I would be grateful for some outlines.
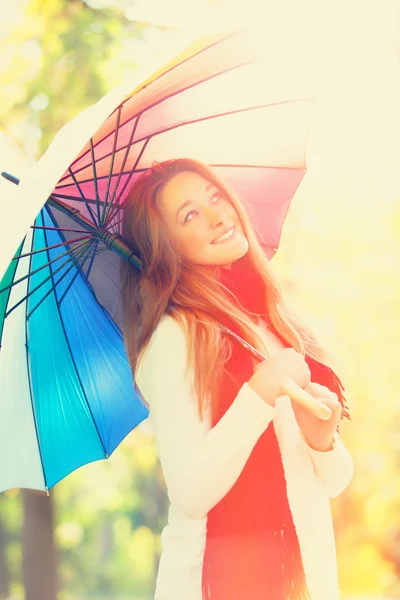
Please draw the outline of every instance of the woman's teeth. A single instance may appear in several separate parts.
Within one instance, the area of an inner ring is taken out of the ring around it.
[[[225,240],[229,238],[233,235],[234,231],[234,228],[231,228],[227,233],[217,238],[213,243],[218,243]]]

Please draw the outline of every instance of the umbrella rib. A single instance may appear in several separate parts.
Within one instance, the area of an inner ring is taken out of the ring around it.
[[[98,226],[100,222],[100,215],[99,196],[97,178],[94,150],[92,137],[89,141],[90,143],[92,158],[92,165],[95,190],[97,209],[97,215],[98,219],[97,224],[95,220],[94,218],[93,220]]]
[[[136,167],[139,163],[144,152],[151,138],[149,137],[144,143],[140,152],[135,162],[127,179],[124,184],[119,197],[122,197],[136,169]],[[111,210],[109,211],[109,215],[107,216],[106,225],[113,219],[117,211],[121,207],[116,203],[114,203]]]
[[[130,138],[126,150],[124,158],[115,187],[113,193],[112,197],[110,201],[110,206],[113,206],[115,199],[118,187],[124,170],[133,140],[141,114],[140,113],[137,117],[131,132]],[[108,211],[104,221],[108,223]]]
[[[40,440],[38,428],[37,418],[34,401],[33,394],[31,378],[30,367],[29,353],[28,330],[28,321],[27,312],[28,304],[26,301],[25,308],[25,345],[26,367],[28,375],[29,394],[33,419],[33,424],[34,422],[38,451],[42,469],[42,474],[46,492],[48,493],[48,488],[46,475],[44,465]],[[31,247],[34,247],[34,242],[36,231],[34,230],[32,234]],[[32,263],[32,255],[29,260],[29,270],[31,269]],[[29,280],[27,287],[29,290]]]
[[[58,193],[52,193],[51,197],[68,200],[75,201],[79,202],[79,198],[76,196]],[[85,202],[89,203],[90,204],[95,204],[97,200],[90,198],[85,198]],[[87,183],[92,181],[92,179],[88,179],[88,180],[81,181],[81,185],[83,183]],[[98,180],[102,180],[106,176],[100,176],[99,175]],[[104,204],[103,203],[100,199],[100,204]]]
[[[4,303],[4,306],[8,306],[8,303],[10,299],[11,291],[12,287],[16,284],[15,278],[17,273],[17,265],[14,270],[14,271],[11,284],[6,287],[2,289],[0,289],[0,294],[8,289],[8,293],[7,298]],[[3,327],[5,319],[5,315],[2,321],[2,326],[0,330],[0,350],[1,348],[1,343],[3,335]],[[19,250],[22,249],[26,239],[26,234],[23,239],[19,248]]]
[[[242,30],[232,33],[202,49],[194,54],[188,57],[161,74],[149,83],[144,85],[140,89],[135,89],[133,94],[121,102],[108,117],[109,118],[121,107],[143,89],[147,88],[162,77],[211,48],[216,46],[239,34],[246,29],[244,27]],[[259,59],[254,59],[241,64],[219,72],[210,77],[207,77],[202,80],[190,85],[182,89],[175,93],[180,93],[192,87],[236,68],[252,62]],[[166,96],[161,100],[150,105],[144,110],[147,110],[177,94],[172,94]],[[90,150],[87,151],[75,159],[71,165],[72,166],[79,160],[81,160]],[[95,147],[102,142],[113,133],[111,132],[95,143]],[[138,115],[134,115],[120,126],[123,126]]]
[[[105,220],[105,214],[107,211],[107,204],[109,193],[111,180],[115,159],[116,149],[118,137],[121,115],[122,107],[119,107],[117,118],[117,121],[114,134],[114,141],[113,146],[112,157],[108,178],[107,187],[105,195],[105,200],[102,207],[103,208],[101,220],[102,224]]]
[[[190,120],[167,127],[148,136],[144,136],[135,140],[135,145],[147,139],[156,137],[178,128],[210,120],[224,117],[236,114],[244,113],[264,108],[289,104],[293,104],[298,102],[302,102],[307,100],[314,99],[313,97],[309,97],[305,98],[302,98],[271,103],[267,103],[249,107],[236,109],[202,117]],[[75,174],[87,169],[88,165],[86,164],[75,171]],[[110,157],[113,153],[108,153],[101,157],[102,161]],[[120,147],[117,152],[127,149],[128,145],[125,145]],[[66,178],[63,178],[58,182],[60,183]],[[90,179],[82,182],[89,181],[93,181]]]
[[[49,278],[43,281],[35,288],[28,293],[28,295],[23,298],[15,305],[14,305],[12,309],[5,314],[6,319],[10,313],[33,293],[43,285]],[[50,263],[41,266],[33,272],[29,271],[28,275],[25,276],[20,279],[12,284],[13,286],[17,284],[26,279],[28,279],[41,270],[49,265]],[[57,257],[51,262],[55,262],[64,256],[72,252],[67,252]],[[61,265],[57,271],[57,272],[72,260],[71,258]],[[86,241],[80,244],[73,249],[76,250],[80,247],[88,244],[88,242]],[[4,288],[0,289],[0,293],[11,287],[11,286],[7,286]],[[32,261],[32,257],[30,260]]]
[[[41,226],[31,225],[31,228],[34,229],[50,230],[59,231],[66,231],[70,232],[83,233],[84,230],[80,230],[68,228],[51,227],[47,226]]]
[[[86,235],[78,238],[76,238],[50,246],[49,249],[55,248],[63,246],[67,244],[73,243],[84,240],[91,239],[89,238],[93,236]],[[28,253],[22,255],[14,256],[12,260],[19,260],[28,256],[34,255],[44,251],[48,249],[46,247],[35,251]],[[66,252],[64,255],[67,254]]]
[[[12,283],[11,285],[4,289],[8,289],[8,292],[7,297],[4,301],[4,306],[7,307],[10,299],[11,291],[12,287],[14,284]],[[0,349],[1,351],[3,331],[5,318],[1,320],[0,325]],[[13,269],[14,269],[12,276],[12,281],[14,281],[16,276],[17,270],[17,265],[13,265]],[[25,235],[17,251],[23,250],[22,249],[26,239],[26,235]],[[11,262],[8,268],[10,268],[10,267],[12,263]]]
[[[87,204],[86,199],[80,187],[80,185],[76,178],[74,173],[71,168],[69,166],[68,170],[71,175],[76,186],[88,210],[91,215],[93,222],[96,222],[95,217],[95,216],[92,212],[90,206]],[[97,193],[97,187],[96,189],[96,195]]]
[[[93,414],[85,392],[84,386],[81,380],[68,338],[64,325],[64,321],[60,310],[61,300],[59,304],[57,301],[56,293],[55,296],[55,300],[61,326],[64,332],[64,338],[69,349],[71,359],[75,369],[75,374],[80,384],[83,396],[85,400],[86,405],[89,411],[100,442],[102,448],[104,452],[105,457],[107,457],[107,452],[105,448]],[[79,264],[79,269],[73,279],[73,281],[78,274],[80,269],[80,265]],[[61,279],[56,283],[57,286]],[[49,271],[52,271],[51,266]],[[53,280],[53,273],[52,275],[51,275]],[[87,259],[85,258],[83,262]],[[63,297],[66,295],[64,293]]]
[[[99,240],[97,239],[95,240],[96,246],[96,247],[93,252],[91,258],[90,263],[85,278],[88,282],[90,274],[90,273],[94,260],[95,256],[103,251],[108,250],[108,248],[107,247],[97,252],[96,252],[98,248],[99,242]],[[83,272],[82,270],[82,274],[83,276]],[[61,300],[60,303],[61,305]]]
[[[267,169],[274,170],[291,171],[303,171],[307,170],[305,169],[297,167],[275,166],[269,165],[245,164],[240,164],[218,163],[210,163],[210,166],[218,168],[222,168],[226,167],[231,168],[244,168]]]

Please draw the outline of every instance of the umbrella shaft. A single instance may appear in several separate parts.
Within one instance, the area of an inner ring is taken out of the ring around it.
[[[268,359],[269,358],[265,356],[255,348],[248,343],[239,336],[233,332],[228,328],[225,326],[221,325],[222,329],[226,331],[228,334],[232,336],[248,350],[250,351],[255,358],[261,362]]]

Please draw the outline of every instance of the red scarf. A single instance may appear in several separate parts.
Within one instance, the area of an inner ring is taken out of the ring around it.
[[[284,471],[278,443],[272,421],[256,443],[240,476],[226,496],[208,513],[206,545],[203,562],[203,600],[311,600],[307,589],[297,536],[288,502]],[[232,269],[220,269],[220,279],[234,294],[239,304],[265,318],[263,300],[263,282],[250,267],[247,257],[232,263]],[[218,407],[211,426],[216,424],[231,405],[243,383],[253,375],[252,354],[231,336],[228,336],[233,345],[232,355],[226,366],[221,384]],[[343,387],[333,371],[310,358],[306,357],[312,376],[312,381],[325,385],[335,392],[344,406]],[[241,335],[233,320],[220,320],[235,333]]]

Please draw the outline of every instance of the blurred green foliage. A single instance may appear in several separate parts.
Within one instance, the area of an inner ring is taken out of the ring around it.
[[[135,51],[123,53],[133,39],[140,40],[149,25],[128,20],[117,2],[107,8],[95,9],[82,0],[31,0],[25,3],[20,2],[20,21],[0,41],[2,92],[0,100],[0,129],[26,149],[26,137],[28,125],[39,138],[37,154],[41,154],[47,147],[57,131],[76,114],[97,101],[111,88],[121,82],[124,73],[132,72],[135,67]]]

